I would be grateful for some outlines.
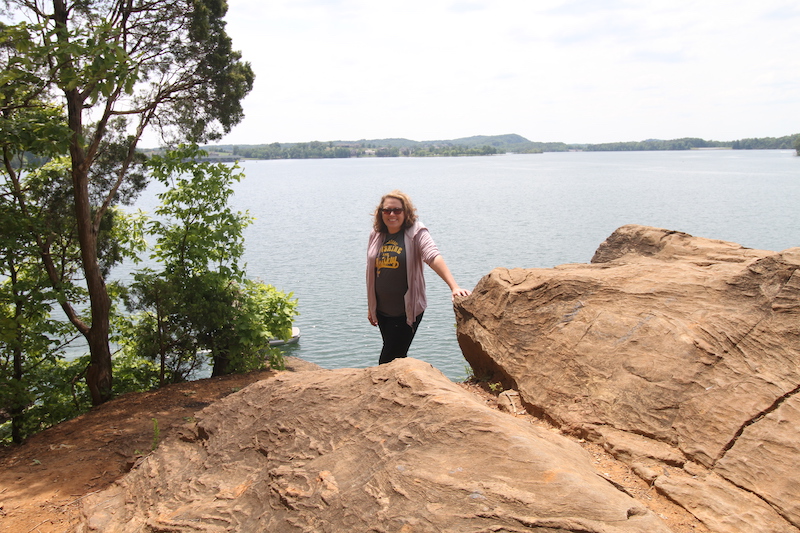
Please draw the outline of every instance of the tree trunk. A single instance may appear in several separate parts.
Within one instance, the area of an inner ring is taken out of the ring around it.
[[[107,312],[104,329],[94,327],[98,320],[93,314],[93,325],[87,338],[89,345],[91,357],[91,361],[86,374],[86,380],[91,396],[93,405],[98,405],[112,398],[112,385],[113,379],[111,361],[111,354],[108,339],[108,327]]]
[[[82,264],[88,293],[90,298],[91,326],[85,336],[89,346],[91,356],[86,378],[91,395],[93,405],[98,405],[110,399],[112,392],[112,370],[109,340],[110,320],[109,316],[111,304],[106,285],[98,262],[97,245],[97,229],[93,222],[88,186],[88,174],[84,164],[80,147],[71,147],[73,164],[72,171],[78,238],[80,244]]]
[[[216,377],[226,375],[229,373],[228,368],[230,361],[229,353],[226,351],[222,351],[219,353],[215,352],[213,356],[213,360],[212,377]]]
[[[14,294],[16,302],[15,307],[14,326],[16,330],[14,336],[15,341],[13,347],[13,375],[12,380],[22,384],[23,374],[23,358],[24,356],[20,342],[22,334],[20,330],[20,321],[23,311],[23,305],[15,289]],[[12,430],[12,441],[16,444],[22,443],[23,437],[24,406],[21,401],[20,394],[21,387],[15,387],[11,390],[16,390],[10,411],[12,422],[11,426]],[[16,271],[12,268],[11,279],[14,286],[17,282]]]
[[[73,189],[78,237],[81,253],[81,259],[88,293],[90,298],[91,326],[84,334],[89,346],[90,354],[90,364],[85,375],[93,405],[98,405],[110,399],[112,394],[112,370],[109,340],[110,320],[109,315],[111,303],[98,261],[97,245],[98,227],[94,220],[89,192],[89,171],[94,150],[87,151],[84,146],[83,111],[86,96],[76,88],[64,88],[69,129],[72,133],[69,144]],[[69,11],[64,0],[53,0],[54,13],[53,17],[57,26],[66,29],[69,15]],[[63,68],[72,69],[71,61],[67,56],[64,60]],[[99,138],[102,126],[98,124],[93,143]],[[59,39],[68,39],[66,32],[59,34]]]

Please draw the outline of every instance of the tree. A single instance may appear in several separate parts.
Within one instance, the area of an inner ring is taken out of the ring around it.
[[[220,163],[194,162],[206,155],[195,146],[183,146],[162,156],[154,156],[148,164],[154,177],[168,188],[159,195],[161,202],[155,213],[158,217],[149,224],[148,233],[157,239],[151,258],[161,266],[159,271],[150,268],[137,272],[130,299],[131,310],[138,312],[129,328],[128,348],[141,356],[159,361],[159,383],[184,380],[204,363],[201,354],[208,353],[213,362],[212,376],[247,370],[263,366],[270,338],[289,338],[296,305],[292,298],[265,284],[246,279],[244,269],[240,263],[244,250],[243,229],[252,221],[247,214],[233,211],[228,204],[233,184],[242,178],[237,167]]]
[[[42,390],[39,369],[47,363],[53,363],[59,356],[59,346],[63,333],[60,323],[50,317],[50,308],[56,300],[56,294],[46,290],[47,286],[39,264],[37,251],[29,238],[29,219],[21,215],[19,206],[11,194],[1,194],[0,199],[0,223],[3,229],[0,239],[0,331],[0,410],[11,419],[10,439],[19,444],[28,432],[26,410],[38,400],[35,390]],[[0,440],[4,440],[5,436],[0,434]]]
[[[48,168],[38,169],[42,161],[62,153],[66,147],[66,131],[59,108],[41,100],[40,73],[33,64],[18,56],[17,51],[28,44],[26,27],[22,26],[7,26],[0,24],[0,146],[2,161],[0,168],[0,255],[0,379],[0,423],[10,419],[10,435],[0,434],[0,440],[20,442],[29,431],[28,408],[39,400],[38,391],[43,391],[41,369],[57,360],[64,332],[60,322],[51,318],[50,309],[59,295],[49,287],[49,281],[39,265],[40,248],[56,243],[56,239],[44,237],[59,192],[51,191],[43,195],[48,177],[60,171],[57,161]],[[69,248],[69,244],[62,241],[58,245]],[[49,209],[42,204],[49,198]],[[64,263],[63,269],[68,271],[69,265]]]
[[[112,207],[126,196],[135,195],[143,183],[137,170],[137,144],[147,128],[155,128],[168,143],[185,139],[199,142],[218,138],[242,119],[241,99],[252,89],[254,76],[251,69],[232,48],[223,18],[228,8],[224,0],[51,0],[6,0],[12,15],[35,21],[37,25],[16,27],[25,38],[16,40],[9,63],[15,68],[1,79],[3,84],[13,86],[23,80],[32,88],[30,97],[45,100],[58,92],[66,110],[70,186],[81,266],[89,301],[89,320],[80,317],[69,300],[59,300],[72,325],[86,338],[92,356],[85,375],[94,405],[111,398],[112,371],[109,335],[111,302],[106,284],[99,239]],[[39,252],[53,288],[59,289],[59,273],[45,249]]]
[[[0,221],[3,231],[0,237],[0,388],[0,425],[0,441],[20,442],[25,436],[76,415],[85,409],[82,393],[75,390],[75,381],[86,371],[63,361],[63,349],[69,340],[69,323],[53,317],[50,311],[61,302],[85,300],[85,291],[75,281],[80,275],[80,256],[77,241],[70,183],[68,159],[58,155],[66,144],[63,123],[57,108],[27,97],[27,86],[21,81],[14,86],[0,86],[3,107],[0,116],[0,144],[3,164],[0,168]],[[111,208],[103,219],[98,237],[99,260],[104,273],[123,255],[122,245],[126,243],[127,230],[115,234],[128,218]],[[41,268],[45,259],[49,270]]]

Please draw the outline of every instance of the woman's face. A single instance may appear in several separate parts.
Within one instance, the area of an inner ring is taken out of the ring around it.
[[[389,197],[384,200],[382,207],[382,219],[391,234],[396,233],[402,229],[405,218],[403,203],[399,199]]]

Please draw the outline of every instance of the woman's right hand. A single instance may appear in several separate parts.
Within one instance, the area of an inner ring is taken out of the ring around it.
[[[374,326],[378,326],[378,324],[377,320],[373,318],[372,314],[368,310],[368,319],[371,325]]]

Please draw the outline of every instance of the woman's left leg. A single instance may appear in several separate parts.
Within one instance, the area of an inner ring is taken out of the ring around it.
[[[423,313],[419,313],[411,327],[407,324],[405,316],[397,317],[390,317],[384,316],[378,313],[378,323],[381,333],[383,341],[383,346],[379,360],[379,364],[387,363],[397,358],[402,358],[406,356],[421,320]]]

